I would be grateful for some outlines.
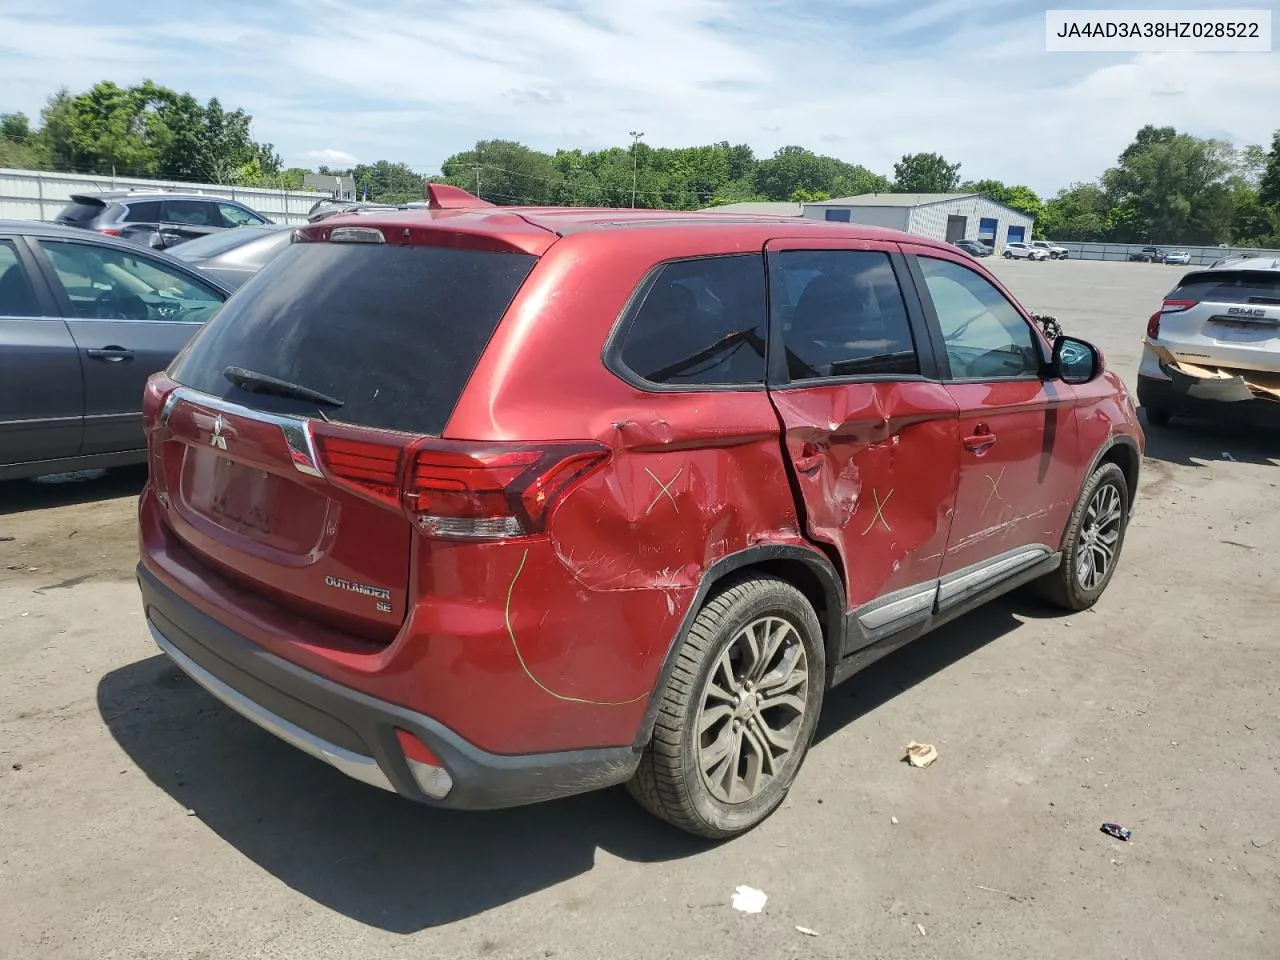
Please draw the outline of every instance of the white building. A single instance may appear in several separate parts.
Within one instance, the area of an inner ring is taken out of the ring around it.
[[[949,242],[961,239],[978,239],[999,251],[1006,242],[1030,240],[1034,219],[1025,213],[995,202],[975,193],[878,193],[873,193],[804,204],[804,218],[855,223],[885,227]]]

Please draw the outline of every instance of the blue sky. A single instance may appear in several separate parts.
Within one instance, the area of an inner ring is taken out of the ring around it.
[[[1043,194],[1102,173],[1146,121],[1242,143],[1268,142],[1280,119],[1280,54],[1049,54],[1044,51],[1044,10],[1051,8],[1271,7],[1273,3],[1034,2],[1030,0],[496,0],[383,0],[364,8],[352,0],[205,0],[197,5],[155,0],[0,0],[0,111],[38,112],[47,96],[62,84],[76,92],[103,78],[127,85],[145,78],[253,113],[255,138],[272,142],[290,166],[390,159],[434,173],[443,159],[485,137],[511,138],[541,149],[622,145],[636,129],[654,146],[747,141],[761,157],[792,142],[891,174],[893,162],[906,152],[936,150],[962,165],[961,176],[1026,183]]]

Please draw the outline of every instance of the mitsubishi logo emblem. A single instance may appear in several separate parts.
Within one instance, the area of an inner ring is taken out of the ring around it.
[[[222,416],[219,414],[215,419],[213,425],[213,430],[209,440],[210,445],[216,448],[224,451],[227,449],[226,440],[222,433],[225,425]]]

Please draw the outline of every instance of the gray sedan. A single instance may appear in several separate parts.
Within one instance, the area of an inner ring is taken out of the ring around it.
[[[169,251],[175,257],[213,277],[232,289],[236,289],[287,247],[291,240],[293,227],[273,225],[248,225],[222,231],[181,244]]]
[[[231,293],[228,286],[171,257],[130,242],[75,229],[25,221],[0,221],[0,480],[145,462],[146,452],[140,411],[147,377],[165,367],[205,321],[212,317]]]

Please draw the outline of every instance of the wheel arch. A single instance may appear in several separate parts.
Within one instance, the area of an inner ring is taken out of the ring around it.
[[[1113,438],[1098,454],[1085,477],[1085,481],[1105,462],[1115,463],[1121,470],[1124,475],[1128,489],[1128,507],[1131,511],[1136,500],[1141,464],[1141,455],[1135,440],[1127,436],[1119,436]]]
[[[668,646],[633,744],[637,751],[643,750],[652,737],[662,693],[668,683],[681,646],[706,600],[722,585],[750,574],[772,576],[789,583],[800,591],[813,606],[823,630],[823,640],[829,665],[838,660],[845,622],[845,595],[841,579],[830,559],[814,548],[791,544],[761,544],[724,557],[705,570],[695,597]]]

